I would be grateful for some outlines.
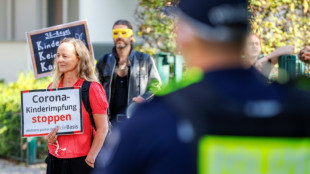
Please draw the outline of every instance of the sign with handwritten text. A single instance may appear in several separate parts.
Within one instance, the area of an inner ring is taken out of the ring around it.
[[[79,39],[83,41],[89,50],[93,61],[94,59],[93,50],[90,40],[87,23],[86,21],[79,21],[55,26],[38,30],[29,32],[26,33],[27,40],[30,51],[32,61],[32,65],[35,78],[39,78],[51,75],[51,71],[53,70],[54,57],[55,58],[57,54],[57,49],[59,45],[61,40],[65,38],[71,37]]]

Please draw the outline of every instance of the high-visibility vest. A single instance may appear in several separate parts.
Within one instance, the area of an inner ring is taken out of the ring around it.
[[[216,90],[199,83],[166,96],[166,103],[176,111],[179,115],[179,123],[189,122],[193,128],[194,136],[191,144],[197,159],[197,170],[199,174],[294,174],[310,174],[310,94],[293,89],[284,87],[278,89],[285,90],[285,101],[259,100],[246,103],[247,106],[240,106],[225,100],[218,95]]]
[[[310,174],[310,138],[294,138],[272,137],[254,137],[232,136],[204,136],[199,140],[198,155],[198,174]]]

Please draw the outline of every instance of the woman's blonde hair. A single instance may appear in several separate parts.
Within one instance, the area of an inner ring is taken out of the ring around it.
[[[63,43],[72,43],[75,48],[76,55],[79,60],[77,67],[77,76],[88,81],[98,81],[97,77],[94,72],[91,57],[88,49],[82,41],[78,39],[72,38],[65,38],[60,42],[60,46]],[[57,63],[57,57],[55,57],[54,62],[53,76],[52,87],[54,88],[58,88],[60,82],[64,75],[64,73],[61,73],[58,68]]]

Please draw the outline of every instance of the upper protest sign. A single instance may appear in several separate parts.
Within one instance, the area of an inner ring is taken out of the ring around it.
[[[39,78],[44,77],[51,75],[53,68],[54,59],[57,55],[57,49],[62,39],[71,37],[76,38],[82,40],[89,50],[93,61],[94,59],[93,50],[90,40],[87,23],[86,21],[78,21],[76,22],[64,24],[42,29],[29,32],[26,33],[27,40],[30,51],[32,61],[32,65],[35,78]],[[94,66],[94,60],[93,64]]]

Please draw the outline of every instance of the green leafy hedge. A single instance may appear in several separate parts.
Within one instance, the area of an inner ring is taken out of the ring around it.
[[[17,156],[21,156],[21,146],[23,145],[21,135],[21,126],[20,122],[21,116],[20,118],[21,112],[21,97],[20,92],[23,90],[42,89],[46,88],[51,81],[51,78],[34,79],[32,72],[26,73],[20,73],[18,80],[14,83],[5,84],[0,82],[0,156],[7,157]]]
[[[296,47],[298,52],[304,45],[310,44],[310,8],[309,10],[310,0],[249,0],[249,10],[252,14],[251,23],[252,32],[260,36],[262,45],[262,51],[264,55],[271,53],[276,48],[286,45],[292,45]],[[176,49],[175,36],[174,32],[175,28],[173,16],[168,16],[170,7],[174,7],[178,4],[179,0],[138,0],[139,4],[135,12],[136,20],[135,22],[138,24],[138,31],[135,33],[143,39],[143,45],[137,47],[136,49],[153,55],[160,52],[165,52],[176,53]]]
[[[310,35],[309,31],[310,27],[310,14],[309,7],[310,1],[308,0],[249,0],[249,9],[253,15],[251,19],[252,31],[261,37],[262,49],[263,54],[267,54],[271,52],[276,48],[286,45],[293,45],[297,48],[297,52],[304,46],[307,44],[310,44]]]
[[[138,45],[135,49],[149,54],[154,55],[160,52],[165,52],[176,53],[176,47],[175,38],[176,36],[174,32],[175,28],[175,20],[172,16],[168,16],[171,12],[171,8],[176,6],[179,2],[179,0],[138,0],[138,5],[135,12],[135,19],[136,17],[135,23],[137,23],[138,27],[136,34],[143,39],[143,45]]]

